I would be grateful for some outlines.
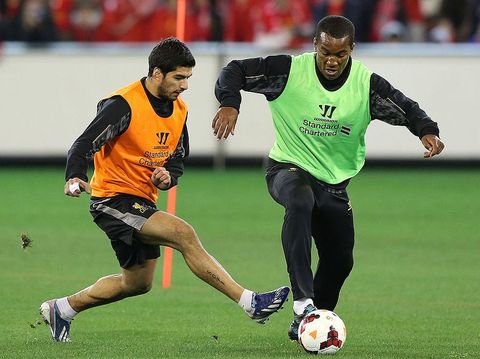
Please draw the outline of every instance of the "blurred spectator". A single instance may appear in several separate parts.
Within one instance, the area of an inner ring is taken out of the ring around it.
[[[298,47],[307,41],[310,42],[313,32],[313,24],[307,0],[262,0],[258,1],[259,11],[255,11],[255,23],[254,42],[258,44],[272,47]]]
[[[426,40],[424,17],[422,11],[421,4],[421,0],[404,0],[401,3],[405,9],[406,26],[407,32],[407,36],[406,40],[413,42],[422,42]]]
[[[95,41],[102,38],[100,31],[100,27],[103,17],[102,7],[98,0],[76,0],[71,12],[70,19],[70,29],[72,37],[75,41],[80,41],[84,42]]]
[[[6,23],[5,18],[5,1],[1,0],[0,1],[0,42],[2,42],[4,40],[5,36]]]
[[[374,15],[370,37],[370,41],[376,42],[381,41],[407,41],[420,42],[425,40],[424,20],[419,0],[378,0]]]
[[[6,40],[7,36],[10,36],[10,33],[13,22],[19,10],[20,6],[20,0],[0,0],[0,41]]]
[[[217,1],[207,0],[192,0],[187,2],[187,12],[185,40],[190,41],[222,41],[223,37],[223,29],[219,12],[219,9],[217,5]]]
[[[22,41],[35,44],[45,43],[55,41],[58,39],[57,33],[54,24],[48,0],[22,0],[11,25],[6,32],[6,39],[12,41]]]
[[[255,25],[256,11],[261,11],[254,5],[259,1],[253,0],[231,0],[223,9],[222,13],[224,21],[224,40],[232,42],[252,42],[254,39],[254,29]]]
[[[480,42],[480,0],[476,0],[474,1],[473,10],[473,14],[472,29],[471,31],[470,40],[476,42]]]
[[[471,33],[473,18],[473,1],[469,0],[443,0],[440,10],[440,17],[442,20],[450,23],[453,30],[453,35],[454,41],[459,42],[467,41]]]
[[[54,23],[59,35],[59,39],[64,40],[72,40],[71,31],[70,17],[73,9],[73,4],[74,0],[50,0],[49,2]],[[78,0],[75,2],[79,2]]]
[[[443,0],[420,0],[421,11],[425,19],[432,18],[436,16],[440,13],[440,10],[441,4]]]
[[[0,12],[6,19],[10,18],[14,18],[18,13],[20,8],[21,2],[20,0],[0,0]]]
[[[377,0],[364,0],[360,1],[356,0],[312,0],[312,12],[315,25],[319,20],[328,15],[338,15],[345,16],[355,24],[355,41],[365,42],[369,41],[369,37],[372,18]]]
[[[157,7],[153,21],[150,30],[152,41],[159,41],[160,39],[176,35],[176,29],[177,7],[177,0],[166,0],[161,3],[159,7]]]
[[[445,43],[454,41],[454,31],[451,23],[447,20],[442,18],[440,14],[443,0],[421,0],[421,6],[422,12],[424,16],[424,21],[426,29],[426,41],[432,42]]]
[[[470,40],[474,37],[476,20],[475,9],[479,1],[477,0],[458,0],[454,1],[438,0],[423,0],[422,7],[426,16],[427,40],[433,42],[462,42]]]
[[[390,21],[380,28],[380,41],[385,42],[402,42],[406,41],[407,34],[406,33],[406,28],[404,24],[399,21]]]
[[[428,35],[427,40],[431,42],[442,43],[451,43],[455,41],[455,31],[451,22],[447,19],[439,16],[435,16],[434,18],[430,19],[429,24]]]
[[[211,15],[212,11],[210,2],[207,0],[193,0],[187,7],[188,17],[188,21],[186,21],[186,32],[185,37],[189,39],[189,41],[211,41]]]
[[[156,14],[159,3],[159,0],[103,0],[103,20],[101,26],[99,27],[97,37],[99,41],[114,41],[129,42],[152,41],[152,36],[151,34],[155,32],[155,28],[163,25],[161,19],[157,19]]]

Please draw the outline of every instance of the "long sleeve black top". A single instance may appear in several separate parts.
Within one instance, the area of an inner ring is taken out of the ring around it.
[[[222,107],[233,107],[239,110],[241,101],[241,90],[263,94],[269,102],[279,97],[285,88],[289,75],[292,59],[291,55],[277,55],[263,58],[259,57],[242,60],[232,60],[221,72],[215,86],[215,94]],[[432,121],[428,115],[419,107],[418,103],[412,100],[396,89],[386,80],[373,72],[370,82],[370,113],[372,119],[378,119],[392,125],[406,126],[412,133],[420,138],[427,134],[439,135],[439,130],[436,122]],[[323,86],[330,91],[335,91],[343,85],[349,76],[352,60],[350,59],[345,69],[339,78],[332,80],[326,79],[316,67],[318,77]]]

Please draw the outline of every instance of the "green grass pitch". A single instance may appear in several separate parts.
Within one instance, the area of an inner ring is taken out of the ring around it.
[[[82,313],[72,323],[72,343],[53,343],[46,326],[30,327],[38,318],[38,306],[43,300],[72,293],[90,284],[101,276],[118,272],[117,263],[106,237],[93,223],[88,212],[88,198],[72,199],[63,195],[63,171],[59,169],[0,169],[0,185],[2,196],[0,211],[1,244],[0,257],[1,268],[0,283],[1,293],[0,358],[304,358],[308,355],[296,344],[288,341],[286,331],[291,319],[291,301],[264,326],[257,325],[246,317],[237,305],[199,280],[190,272],[179,254],[175,253],[171,289],[161,289],[161,260],[158,267],[154,287],[150,293]],[[435,358],[480,358],[480,170],[364,170],[349,186],[356,222],[355,268],[344,286],[336,311],[347,324],[347,339],[344,348],[337,354],[337,358]],[[283,213],[281,208],[269,198],[261,170],[215,172],[211,170],[191,170],[187,170],[178,189],[177,213],[195,227],[204,245],[242,285],[255,290],[266,290],[288,283],[279,237]],[[20,236],[26,232],[33,240],[32,247],[22,251]]]

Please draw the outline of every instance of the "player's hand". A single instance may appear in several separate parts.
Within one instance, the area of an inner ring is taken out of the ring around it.
[[[168,189],[171,183],[171,177],[169,171],[168,171],[163,167],[157,167],[153,172],[151,178],[151,180],[156,187],[162,190]]]
[[[421,140],[422,143],[427,150],[427,152],[424,152],[424,158],[430,158],[441,153],[443,150],[445,146],[441,140],[435,135],[431,134],[429,134],[422,137]]]
[[[86,182],[76,177],[70,179],[65,183],[64,190],[65,195],[73,197],[79,197],[82,191],[82,190],[88,193],[91,193],[91,189],[90,185]]]
[[[230,107],[221,107],[216,113],[212,122],[212,126],[214,135],[216,136],[218,140],[222,139],[227,139],[230,134],[234,136],[234,132],[239,112],[236,108]]]

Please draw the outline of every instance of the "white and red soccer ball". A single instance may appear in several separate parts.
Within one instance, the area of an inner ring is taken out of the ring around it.
[[[315,354],[334,354],[341,349],[345,342],[346,338],[346,328],[344,323],[340,317],[332,311],[326,310],[315,310],[305,316],[299,326],[299,341],[302,346],[308,353]]]

